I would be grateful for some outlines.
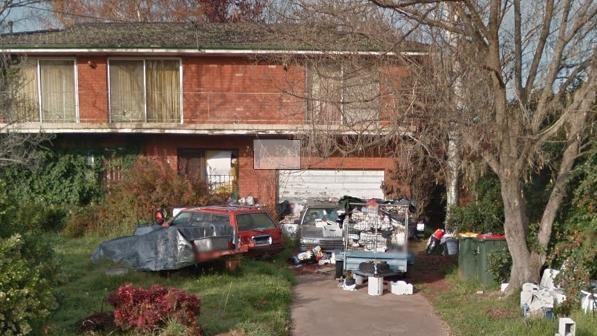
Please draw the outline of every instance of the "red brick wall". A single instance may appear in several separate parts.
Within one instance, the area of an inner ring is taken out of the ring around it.
[[[197,122],[214,123],[221,122],[244,123],[267,123],[271,124],[301,122],[304,116],[304,102],[283,92],[304,91],[304,72],[302,67],[285,68],[283,65],[257,64],[253,61],[241,58],[209,57],[191,57],[183,59],[184,118],[186,122]]]
[[[102,123],[108,122],[108,97],[107,74],[107,62],[106,57],[83,57],[79,56],[77,59],[79,102],[79,114],[81,122]]]
[[[286,68],[282,65],[257,64],[251,60],[241,58],[219,57],[184,57],[183,62],[183,110],[185,123],[251,123],[284,124],[301,123],[304,118],[304,101],[294,96],[304,94],[304,71],[302,67],[294,67]],[[104,123],[108,121],[108,109],[107,56],[77,56],[80,122]]]
[[[305,92],[305,72],[302,66],[286,66],[279,64],[259,64],[250,59],[239,57],[183,57],[183,110],[185,123],[237,123],[292,124],[304,122],[306,102],[301,98]],[[108,109],[107,56],[77,56],[80,121],[85,122],[101,123],[108,121]],[[407,67],[402,66],[383,70],[382,83],[382,119],[388,119],[395,108],[394,96],[388,92],[400,87],[401,78],[408,75]]]

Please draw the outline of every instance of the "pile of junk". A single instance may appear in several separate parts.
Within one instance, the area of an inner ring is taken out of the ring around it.
[[[413,219],[414,203],[407,199],[393,200],[382,200],[374,199],[367,201],[349,196],[345,196],[338,200],[312,201],[301,203],[281,203],[278,209],[284,216],[280,222],[283,232],[288,236],[299,241],[301,252],[311,252],[314,248],[318,247],[325,253],[329,254],[350,249],[358,249],[370,252],[382,252],[405,248],[408,239],[415,237],[418,230],[422,234],[425,228],[424,223],[418,223]],[[367,204],[372,201],[376,204],[374,212],[370,211]],[[301,255],[297,260],[310,260],[310,258],[305,259],[305,255]]]
[[[384,291],[384,278],[401,275],[407,272],[407,265],[414,263],[414,256],[408,249],[409,232],[411,227],[416,228],[417,222],[413,219],[414,207],[409,199],[393,200],[383,200],[371,199],[366,201],[353,197],[345,196],[336,203],[331,202],[306,204],[302,209],[297,219],[281,221],[281,225],[297,225],[293,232],[300,243],[301,252],[291,259],[294,264],[310,263],[327,264],[336,264],[336,278],[341,280],[342,287],[347,290],[352,290],[367,280],[370,295],[381,295]],[[394,285],[392,292],[396,294],[412,294],[412,285],[401,282]]]
[[[567,298],[562,288],[556,284],[556,278],[562,270],[556,270],[547,268],[544,271],[539,284],[529,283],[523,284],[520,296],[520,307],[524,317],[534,316],[550,318],[554,318],[554,307],[565,302]],[[580,290],[580,296],[581,310],[586,313],[592,313],[597,311],[597,280],[592,280],[590,286],[590,290]],[[502,291],[506,289],[508,284],[504,282],[501,286]]]

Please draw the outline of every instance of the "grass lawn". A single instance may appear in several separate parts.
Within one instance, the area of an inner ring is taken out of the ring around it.
[[[56,252],[61,260],[64,279],[63,284],[57,287],[59,306],[50,318],[49,333],[53,335],[77,335],[76,322],[93,313],[110,310],[111,306],[104,301],[106,295],[124,283],[147,287],[153,284],[158,284],[180,288],[198,295],[201,300],[200,324],[208,336],[233,330],[243,330],[248,335],[287,335],[290,323],[290,305],[292,298],[291,288],[294,281],[293,272],[287,268],[283,254],[273,261],[257,261],[243,258],[240,270],[232,275],[215,266],[198,269],[189,269],[163,274],[130,271],[126,274],[118,276],[106,276],[105,271],[109,265],[93,265],[88,259],[101,239],[93,238],[70,239],[54,236],[50,236],[46,238],[56,240]]]
[[[509,336],[515,335],[534,336],[543,336],[554,335],[557,331],[557,319],[552,320],[542,319],[523,319],[518,306],[519,297],[515,295],[507,298],[501,298],[498,291],[486,291],[482,294],[476,294],[478,288],[471,283],[461,282],[458,278],[456,272],[451,272],[447,279],[450,288],[441,294],[434,296],[427,293],[433,302],[436,309],[450,326],[454,336],[498,335]],[[586,315],[579,311],[575,311],[571,317],[576,323],[576,336],[592,336],[597,335],[597,315]]]

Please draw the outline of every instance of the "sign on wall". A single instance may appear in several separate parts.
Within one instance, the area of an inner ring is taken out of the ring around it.
[[[286,170],[300,169],[300,140],[272,139],[256,139],[253,144],[254,152],[254,169],[288,169]]]

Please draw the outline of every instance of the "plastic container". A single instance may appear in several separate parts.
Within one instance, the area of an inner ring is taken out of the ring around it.
[[[507,250],[507,244],[504,235],[498,234],[482,234],[475,238],[469,237],[461,237],[459,240],[458,263],[459,261],[459,274],[462,279],[474,281],[478,281],[487,286],[497,285],[497,282],[489,270],[489,256],[494,252],[503,249]]]
[[[379,296],[383,294],[383,277],[368,277],[368,294],[372,296]]]
[[[478,244],[476,239],[472,237],[461,237],[459,240],[459,254],[458,258],[459,274],[462,279],[474,281],[478,280],[478,270],[479,256],[477,252]]]
[[[458,255],[458,242],[456,239],[452,238],[447,238],[445,243],[447,255],[451,256]]]
[[[479,257],[478,262],[478,279],[483,285],[490,286],[497,286],[497,282],[493,275],[489,270],[489,263],[490,255],[495,252],[501,250],[507,251],[507,243],[504,235],[498,234],[487,234],[485,235],[479,235],[476,240],[477,240]]]
[[[404,281],[396,281],[390,283],[390,289],[392,294],[399,295],[412,295],[414,291],[414,288],[412,284],[409,284]]]

